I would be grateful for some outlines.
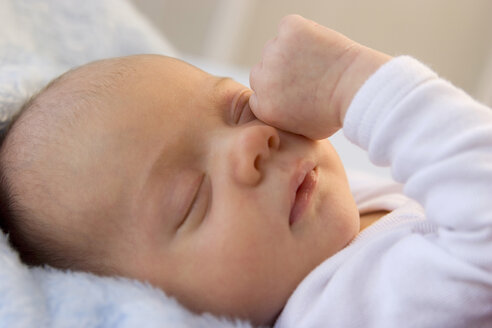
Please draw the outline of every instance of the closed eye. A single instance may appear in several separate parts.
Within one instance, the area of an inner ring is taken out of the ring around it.
[[[249,99],[251,94],[251,90],[245,89],[237,96],[237,100],[234,103],[232,116],[232,120],[234,124],[238,125],[250,122],[256,118],[251,110],[249,103]]]
[[[242,124],[247,123],[251,121],[256,119],[256,118],[251,109],[249,105],[249,102],[247,102],[245,106],[243,108],[238,119],[237,124]]]
[[[184,226],[196,226],[205,216],[208,209],[211,190],[208,187],[210,184],[209,178],[207,178],[206,174],[202,174],[200,182],[190,203],[186,213],[182,221],[178,227],[178,230],[183,230]]]

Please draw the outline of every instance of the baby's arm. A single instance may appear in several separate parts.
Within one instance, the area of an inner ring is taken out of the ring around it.
[[[420,202],[425,208],[427,217],[440,227],[435,242],[460,259],[492,270],[492,113],[490,109],[474,101],[463,92],[441,79],[423,65],[408,57],[393,58],[362,46],[333,31],[298,16],[288,16],[280,24],[278,37],[265,46],[261,62],[251,71],[250,80],[255,94],[249,104],[258,118],[279,128],[317,139],[327,137],[343,126],[345,135],[367,151],[372,161],[380,165],[391,165],[394,179],[405,184],[405,193]]]
[[[352,101],[344,121],[344,134],[352,141],[368,151],[371,161],[378,165],[391,165],[394,179],[405,184],[404,192],[424,206],[427,219],[438,225],[437,238],[431,240],[454,257],[481,269],[492,270],[492,111],[446,81],[440,78],[428,68],[410,57],[399,57],[382,66],[364,85]]]

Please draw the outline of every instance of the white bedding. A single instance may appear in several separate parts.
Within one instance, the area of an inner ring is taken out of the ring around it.
[[[4,124],[27,98],[51,79],[71,67],[101,58],[141,53],[156,53],[176,56],[176,52],[166,40],[156,33],[143,17],[125,0],[1,0],[0,8],[0,126]],[[103,278],[87,273],[65,272],[48,268],[29,269],[20,262],[16,253],[9,246],[5,235],[0,233],[0,327],[71,327],[251,327],[245,323],[218,318],[210,315],[194,315],[161,291],[143,283],[120,278]]]

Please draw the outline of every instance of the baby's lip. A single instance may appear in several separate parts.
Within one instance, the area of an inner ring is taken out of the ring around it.
[[[300,160],[296,166],[295,170],[292,173],[290,181],[289,194],[290,200],[289,198],[290,203],[289,224],[292,225],[292,211],[296,201],[296,197],[298,189],[305,179],[307,175],[311,173],[316,167],[315,163],[311,161],[307,160]]]

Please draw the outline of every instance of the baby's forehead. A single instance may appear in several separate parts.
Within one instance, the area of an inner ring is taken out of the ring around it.
[[[72,70],[56,79],[46,87],[34,101],[35,105],[33,109],[41,119],[32,121],[34,124],[43,125],[46,132],[56,139],[77,138],[101,144],[112,141],[111,137],[118,137],[133,144],[141,136],[135,136],[133,141],[129,138],[133,132],[142,132],[142,125],[148,125],[147,134],[151,133],[150,128],[154,131],[163,131],[172,136],[177,129],[188,129],[190,127],[176,123],[198,119],[196,116],[213,110],[211,91],[218,81],[223,81],[178,60],[160,56],[136,56],[98,61]],[[151,82],[145,78],[152,75]]]
[[[134,69],[125,59],[111,59],[88,64],[72,70],[55,79],[24,105],[20,110],[18,120],[14,123],[7,139],[6,146],[10,144],[16,147],[22,147],[34,162],[43,158],[47,158],[42,162],[55,164],[57,160],[62,161],[63,157],[73,156],[77,152],[87,152],[93,145],[82,142],[88,139],[93,128],[101,124],[101,119],[104,113],[112,107],[105,105],[110,101],[112,92],[117,89]],[[107,117],[114,116],[109,112]]]
[[[155,55],[138,55],[125,57],[100,60],[73,69],[56,78],[35,96],[30,103],[41,114],[48,112],[51,117],[58,115],[65,116],[78,111],[77,115],[89,114],[90,109],[105,110],[104,103],[109,103],[122,95],[118,91],[125,90],[131,90],[131,86],[140,85],[149,79],[149,84],[163,82],[163,87],[181,88],[182,94],[190,93],[196,90],[185,90],[185,83],[179,81],[184,81],[198,77],[212,76],[194,67],[177,59]],[[131,93],[123,95],[127,98]],[[144,91],[145,87],[139,87]]]
[[[79,67],[64,74],[52,82],[34,99],[32,109],[37,119],[31,120],[32,125],[43,125],[42,130],[53,139],[75,138],[88,139],[97,130],[99,136],[107,141],[112,133],[121,136],[123,141],[129,139],[124,136],[141,129],[137,125],[146,124],[152,127],[158,123],[163,125],[160,130],[172,134],[179,126],[173,122],[183,121],[185,115],[187,120],[210,110],[211,91],[218,81],[223,81],[178,60],[160,56],[135,56],[98,61]],[[202,83],[206,78],[210,83]],[[91,140],[96,143],[104,140]],[[145,79],[152,74],[152,79]]]

